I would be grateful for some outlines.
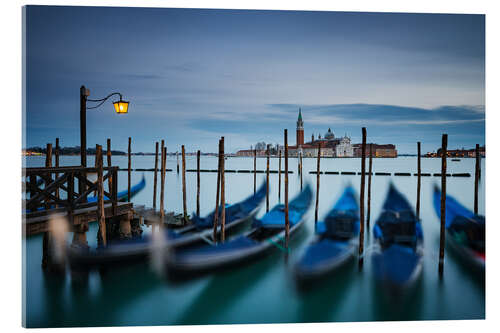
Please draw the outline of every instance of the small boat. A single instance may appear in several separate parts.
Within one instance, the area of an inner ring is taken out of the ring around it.
[[[315,279],[325,275],[335,270],[355,257],[356,251],[358,247],[360,226],[358,201],[353,188],[349,185],[344,191],[342,195],[333,208],[327,215],[324,220],[317,223],[316,235],[313,241],[306,249],[304,254],[295,266],[295,275],[299,282]]]
[[[387,197],[383,206],[383,212],[376,222],[373,229],[375,244],[372,260],[374,273],[378,281],[395,288],[395,290],[411,287],[417,281],[421,274],[423,263],[423,232],[420,221],[418,221],[410,205],[405,197],[391,183]]]
[[[484,271],[485,267],[485,216],[476,215],[471,211],[463,206],[455,199],[451,196],[447,195],[445,209],[445,219],[446,241],[450,248],[455,251],[460,258],[464,259],[465,262],[478,269]],[[436,213],[439,218],[441,217],[441,192],[436,185],[434,188],[433,202]]]
[[[71,262],[86,265],[99,265],[109,263],[118,263],[146,257],[150,255],[153,248],[160,246],[159,250],[164,251],[174,248],[179,248],[203,242],[208,239],[213,239],[213,220],[214,212],[204,218],[200,218],[193,214],[192,224],[177,230],[164,229],[164,235],[166,240],[160,244],[155,244],[151,236],[147,236],[140,238],[111,242],[105,247],[99,248],[94,251],[83,251],[71,248],[68,250]],[[225,232],[232,232],[236,227],[251,219],[257,212],[266,194],[266,182],[264,182],[257,192],[241,202],[231,205],[226,205],[226,211]],[[220,225],[216,232],[221,233]]]
[[[169,242],[169,247],[181,248],[206,239],[213,242],[213,223],[215,215],[215,211],[204,218],[199,217],[194,213],[192,213],[191,224],[176,230],[169,230],[167,235]],[[226,205],[225,212],[225,233],[227,234],[242,224],[250,220],[257,212],[266,195],[267,182],[263,182],[255,194],[249,197],[243,201],[232,205]],[[218,226],[216,231],[218,236],[221,234],[220,214],[221,209],[219,209],[219,213]]]
[[[274,247],[281,248],[280,242],[284,240],[285,236],[285,213],[283,204],[279,204],[259,219],[254,219],[251,230],[240,236],[219,244],[183,249],[170,253],[166,260],[167,264],[167,271],[172,277],[198,274],[238,264],[243,264],[264,255]],[[289,221],[290,225],[289,234],[290,238],[301,227],[304,222],[304,216],[308,209],[312,200],[312,191],[308,184],[303,191],[293,200],[289,204]]]
[[[145,188],[146,184],[144,174],[143,175],[141,181],[135,185],[131,186],[131,188],[130,193],[131,191],[130,199],[131,199],[143,189]],[[130,201],[128,198],[128,189],[127,189],[117,193],[117,198],[119,202],[125,202]],[[87,197],[87,202],[96,202],[98,198],[97,196]],[[109,200],[108,196],[104,196],[104,200]]]

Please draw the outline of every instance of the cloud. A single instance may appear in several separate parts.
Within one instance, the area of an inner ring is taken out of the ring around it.
[[[406,125],[432,125],[455,124],[463,124],[475,122],[484,122],[484,106],[442,106],[430,109],[392,105],[362,104],[315,105],[277,104],[271,104],[270,106],[284,112],[297,112],[298,108],[301,108],[304,116],[308,122],[314,124],[333,123],[337,123],[359,125],[378,125],[383,126]]]

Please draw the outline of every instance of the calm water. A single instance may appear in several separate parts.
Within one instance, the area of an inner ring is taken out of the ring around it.
[[[446,251],[443,280],[438,277],[439,221],[432,207],[432,186],[441,179],[436,177],[422,177],[421,215],[424,232],[425,260],[422,278],[412,294],[397,298],[390,298],[374,284],[370,256],[371,235],[367,236],[365,265],[362,272],[352,265],[308,291],[298,291],[291,276],[291,267],[296,262],[313,235],[314,225],[314,204],[308,212],[306,225],[291,243],[287,261],[283,252],[278,249],[268,256],[245,266],[174,285],[165,281],[154,273],[148,262],[132,265],[104,273],[92,272],[86,285],[73,283],[70,276],[60,280],[44,275],[41,268],[42,235],[33,236],[24,241],[25,261],[25,322],[28,327],[197,324],[268,323],[339,321],[472,319],[485,318],[485,292],[483,278],[474,274],[450,253]],[[414,204],[416,200],[416,177],[399,177],[373,176],[371,226],[379,215],[390,180]],[[323,217],[331,208],[345,185],[351,183],[359,192],[360,176],[321,175],[319,217]],[[253,174],[237,174],[227,173],[226,178],[226,201],[232,203],[242,200],[253,192]],[[467,207],[473,209],[474,178],[454,178],[448,178],[447,191]],[[182,213],[181,176],[174,172],[166,172],[166,210]],[[402,157],[395,159],[373,159],[374,172],[416,172],[416,157]],[[201,173],[201,215],[209,213],[215,205],[216,173]],[[153,191],[153,172],[132,172],[132,184],[138,183],[144,173],[147,187],[133,199],[134,204],[152,205]],[[360,159],[322,159],[321,166],[322,171],[360,171]],[[188,172],[186,176],[188,195],[188,212],[194,211],[196,206],[196,173]],[[474,159],[463,159],[459,162],[448,161],[448,172],[474,172]],[[228,158],[225,169],[253,169],[253,158]],[[300,180],[297,173],[297,159],[290,159],[289,166],[295,173],[290,176],[290,199],[300,190]],[[316,177],[307,172],[316,169],[316,159],[304,159],[304,183],[309,181],[315,189]],[[133,168],[154,168],[154,156],[133,157]],[[422,172],[440,172],[440,159],[422,159]],[[278,203],[278,174],[271,174],[270,207]],[[484,192],[485,172],[483,158],[479,202],[479,213],[484,214]],[[213,157],[202,157],[201,168],[216,169],[217,160]],[[87,235],[90,246],[96,246],[97,225],[93,223]],[[44,166],[44,157],[29,157],[26,162],[27,166]],[[61,165],[78,165],[80,159],[76,157],[61,157]],[[119,190],[126,189],[127,172],[119,172]],[[127,167],[127,157],[113,157],[113,165]],[[187,157],[187,169],[196,169],[196,157]],[[167,168],[175,169],[176,157],[168,157]],[[262,158],[257,160],[257,169],[265,170],[266,160]],[[278,169],[278,159],[271,159],[271,169]],[[265,174],[257,174],[258,185],[265,180]],[[94,165],[93,156],[89,156],[88,165]],[[264,203],[258,215],[262,216],[266,208]]]

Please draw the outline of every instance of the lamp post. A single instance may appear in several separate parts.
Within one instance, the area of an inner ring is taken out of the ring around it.
[[[85,167],[87,166],[87,162],[86,149],[87,145],[86,140],[86,109],[95,109],[102,105],[109,98],[114,95],[120,95],[120,100],[113,103],[116,113],[121,114],[128,113],[128,109],[129,101],[123,101],[121,93],[116,92],[112,93],[105,97],[101,99],[88,99],[90,92],[86,87],[82,85],[80,89],[80,129],[81,165]],[[95,106],[91,107],[87,107],[87,101],[92,102],[101,102]]]

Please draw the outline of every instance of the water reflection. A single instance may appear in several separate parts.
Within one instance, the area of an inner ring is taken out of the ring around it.
[[[390,321],[395,321],[414,320],[421,317],[422,298],[425,281],[424,280],[421,275],[414,284],[403,289],[395,289],[390,286],[383,284],[379,281],[372,279],[371,283],[372,299],[376,301],[372,303],[375,320]]]
[[[218,314],[222,313],[235,304],[248,293],[252,290],[272,267],[276,266],[280,259],[281,254],[275,253],[253,264],[222,272],[216,274],[210,278],[210,282],[190,305],[181,317],[176,320],[176,324],[206,324],[210,323],[215,324],[224,322],[214,321]]]
[[[345,265],[325,276],[320,279],[314,281],[313,283],[297,285],[297,292],[299,296],[299,305],[297,313],[298,322],[324,322],[331,321],[331,317],[336,317],[336,313],[340,310],[346,294],[350,288],[356,274],[358,274],[357,269],[357,260],[353,259]]]

